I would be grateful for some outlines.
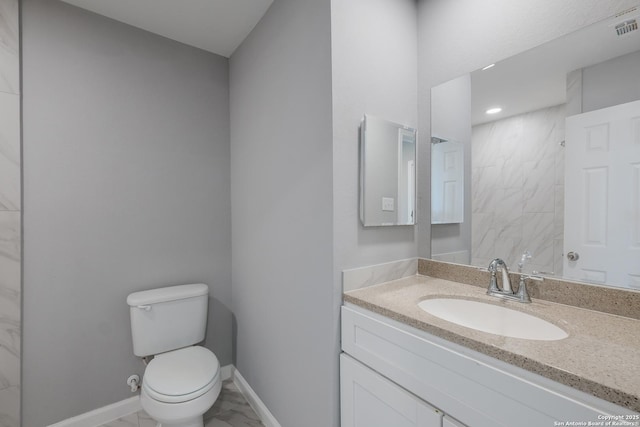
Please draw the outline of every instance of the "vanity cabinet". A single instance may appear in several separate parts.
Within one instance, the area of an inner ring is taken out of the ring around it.
[[[442,413],[382,376],[343,353],[340,358],[341,380],[341,394],[342,398],[341,407],[342,427],[442,427]]]
[[[620,415],[624,409],[590,395],[432,335],[351,304],[342,307],[342,348],[341,365],[342,403],[342,427],[383,425],[390,426],[415,426],[482,427],[511,426],[534,427],[560,425],[555,423],[571,421],[596,422],[599,415]],[[385,417],[396,417],[409,420],[404,423],[363,424],[356,420],[370,413],[373,420],[381,420]],[[423,423],[415,414],[424,412],[439,416]],[[438,419],[442,412],[444,418]]]

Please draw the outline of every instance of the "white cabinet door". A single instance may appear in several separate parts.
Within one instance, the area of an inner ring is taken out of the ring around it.
[[[347,355],[343,353],[340,357],[341,381],[341,427],[442,427],[442,413],[431,407],[421,400]]]

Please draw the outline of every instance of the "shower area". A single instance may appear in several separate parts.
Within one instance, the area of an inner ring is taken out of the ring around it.
[[[0,0],[0,426],[20,427],[20,365],[21,343],[21,194],[20,105],[19,22],[19,0]]]

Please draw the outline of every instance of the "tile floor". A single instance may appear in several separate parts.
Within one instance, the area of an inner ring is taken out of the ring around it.
[[[231,380],[223,381],[222,390],[219,397],[214,405],[205,415],[205,427],[262,427],[263,425],[242,394]],[[143,411],[138,412],[100,426],[98,427],[156,427],[156,423]]]

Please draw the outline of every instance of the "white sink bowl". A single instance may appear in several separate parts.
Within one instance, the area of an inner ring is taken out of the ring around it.
[[[434,298],[422,301],[418,305],[421,309],[430,314],[453,323],[480,331],[503,336],[523,339],[551,341],[564,339],[569,335],[557,326],[538,317],[504,307],[476,301],[448,298]]]

